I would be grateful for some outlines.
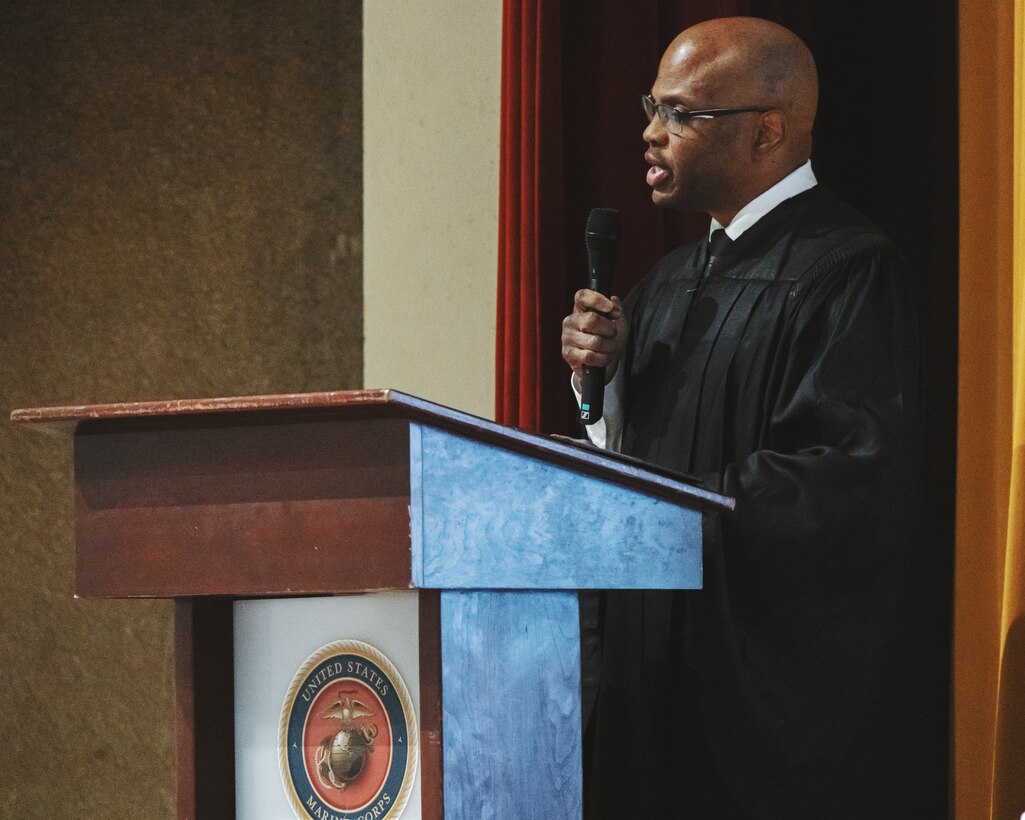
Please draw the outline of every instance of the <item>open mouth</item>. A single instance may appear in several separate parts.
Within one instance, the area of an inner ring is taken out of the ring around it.
[[[669,171],[665,167],[657,165],[651,165],[648,170],[646,176],[647,184],[652,187],[657,187],[663,183],[669,176]]]
[[[665,166],[660,164],[653,152],[650,151],[645,153],[644,158],[649,165],[646,177],[647,184],[652,187],[657,187],[664,183],[670,176],[670,170]]]

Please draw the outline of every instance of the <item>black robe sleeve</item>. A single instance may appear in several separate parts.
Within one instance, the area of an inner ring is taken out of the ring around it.
[[[824,259],[814,273],[795,286],[794,306],[785,323],[769,381],[771,386],[756,450],[718,472],[705,473],[705,481],[737,500],[736,511],[723,519],[723,548],[731,561],[742,568],[750,586],[761,586],[760,599],[792,598],[794,584],[811,583],[821,594],[870,582],[883,563],[901,559],[893,550],[908,543],[908,530],[919,514],[922,405],[918,324],[915,305],[901,261],[894,253],[877,248],[853,253],[842,250]]]

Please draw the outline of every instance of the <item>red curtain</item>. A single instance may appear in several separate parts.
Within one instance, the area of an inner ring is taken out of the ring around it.
[[[565,274],[565,262],[561,257],[563,226],[560,37],[560,0],[505,0],[503,12],[499,257],[496,369],[496,418],[499,422],[533,430],[542,430],[542,392],[539,388],[546,358],[552,355],[541,315],[547,298],[541,275],[561,281]]]

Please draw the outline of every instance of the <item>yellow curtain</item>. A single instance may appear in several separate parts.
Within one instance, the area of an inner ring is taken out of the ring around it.
[[[955,803],[957,820],[1018,820],[1025,811],[1025,0],[960,0],[960,114],[961,206],[957,553],[955,601],[954,724]]]
[[[1013,248],[1011,322],[1012,326],[1010,355],[1012,432],[1009,475],[1008,525],[1005,552],[1001,627],[1002,646],[997,707],[994,789],[994,817],[1019,817],[1025,815],[1025,0],[1016,0],[1014,18],[1013,203]]]

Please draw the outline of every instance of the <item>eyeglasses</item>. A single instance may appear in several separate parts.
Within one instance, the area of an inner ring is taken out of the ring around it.
[[[690,111],[682,111],[671,106],[656,102],[650,94],[641,96],[642,106],[649,123],[657,114],[664,128],[671,134],[676,135],[682,134],[685,122],[694,119],[713,119],[718,117],[741,113],[751,112],[764,113],[772,108],[758,108],[750,107],[710,109]]]

